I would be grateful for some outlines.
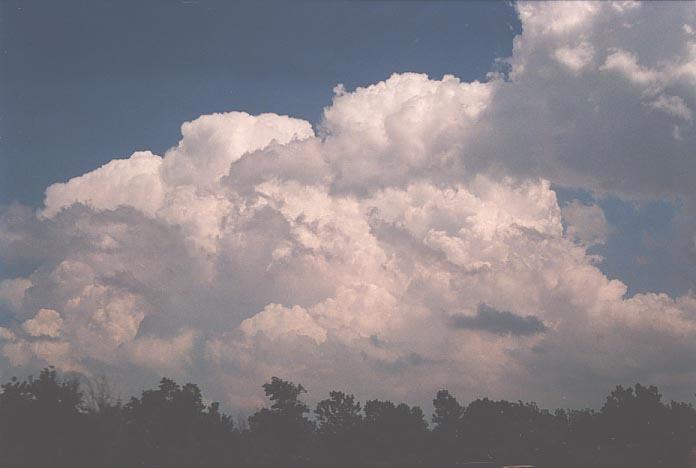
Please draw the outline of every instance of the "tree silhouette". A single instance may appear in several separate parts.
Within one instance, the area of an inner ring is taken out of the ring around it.
[[[368,460],[376,464],[386,466],[419,466],[423,464],[424,449],[426,445],[427,427],[422,410],[418,406],[410,407],[403,403],[396,405],[389,401],[372,400],[366,402],[364,409],[365,416],[363,426],[367,442],[365,450]]]
[[[671,408],[662,403],[657,387],[645,387],[637,383],[633,388],[625,388],[618,386],[610,393],[602,409],[601,420],[604,458],[614,464],[639,467],[675,466],[675,457],[674,448],[671,443],[674,437],[670,412],[679,410],[675,407]]]
[[[203,404],[200,389],[195,385],[190,383],[180,386],[170,379],[163,378],[157,389],[143,391],[141,398],[132,398],[124,408],[124,415],[126,423],[126,446],[128,454],[127,458],[143,466],[162,467],[218,466],[225,458],[234,442],[234,432],[231,418],[220,413],[218,403],[207,406]]]
[[[317,453],[321,466],[349,467],[360,465],[361,461],[360,447],[364,443],[361,439],[361,425],[363,421],[360,403],[356,402],[353,395],[338,391],[331,391],[329,399],[322,400],[317,405],[315,411],[318,428]]]
[[[460,419],[464,413],[464,409],[452,395],[446,390],[439,390],[433,402],[434,408],[434,412],[432,420],[436,425],[435,430],[438,431],[455,431]]]
[[[263,388],[266,395],[272,403],[271,408],[264,408],[249,417],[249,424],[255,457],[261,466],[283,466],[287,467],[304,466],[308,463],[307,455],[308,449],[314,430],[314,424],[304,416],[310,411],[306,404],[300,400],[299,396],[307,391],[301,385],[297,385],[273,376],[271,382],[264,384]]]
[[[10,467],[28,467],[79,464],[88,454],[83,442],[89,432],[86,422],[82,416],[82,395],[79,389],[79,382],[75,379],[60,379],[52,366],[41,371],[38,378],[20,381],[15,378],[3,385],[0,399],[0,465]]]
[[[330,398],[320,401],[317,405],[315,412],[320,433],[327,435],[341,436],[356,430],[362,421],[361,410],[361,404],[356,402],[352,394],[349,395],[339,391],[330,391]]]
[[[446,390],[440,390],[433,401],[434,409],[432,420],[435,425],[432,436],[433,452],[433,456],[442,466],[452,466],[456,464],[460,456],[459,449],[462,441],[460,435],[460,429],[461,419],[465,410],[453,396]]]
[[[467,447],[466,457],[479,460],[493,460],[507,464],[522,463],[539,463],[548,459],[550,454],[558,451],[558,445],[563,443],[567,427],[562,414],[552,414],[546,410],[541,410],[533,403],[494,401],[485,398],[474,401],[467,407],[461,420],[460,431]]]
[[[563,409],[551,412],[531,403],[478,399],[463,407],[446,389],[438,392],[433,401],[433,428],[429,431],[421,408],[375,399],[361,405],[352,394],[333,391],[315,406],[315,422],[308,419],[309,409],[300,397],[307,391],[300,385],[274,377],[262,387],[272,404],[249,417],[249,430],[235,431],[230,417],[220,411],[218,403],[205,404],[199,387],[190,383],[182,385],[163,377],[157,388],[144,391],[123,405],[112,397],[107,385],[93,386],[82,392],[77,379],[62,377],[50,366],[35,377],[20,381],[14,378],[0,387],[0,466],[14,468],[199,468],[244,468],[347,467],[386,468],[436,467],[448,468],[482,466],[497,468],[505,464],[531,463],[540,468],[595,468],[652,467],[679,468],[692,466],[696,453],[696,410],[690,403],[664,402],[656,386],[615,387],[599,411]],[[488,461],[487,466],[470,463]]]

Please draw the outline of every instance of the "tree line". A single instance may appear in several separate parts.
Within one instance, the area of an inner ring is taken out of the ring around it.
[[[600,410],[545,410],[532,403],[478,399],[465,405],[444,389],[436,394],[430,426],[420,407],[374,399],[361,404],[350,394],[334,390],[311,411],[303,400],[304,386],[274,377],[262,386],[270,404],[248,418],[248,427],[236,428],[231,417],[221,412],[218,403],[206,404],[198,386],[190,383],[182,385],[164,377],[157,388],[146,390],[124,403],[114,400],[103,380],[84,387],[74,378],[62,377],[52,368],[46,368],[35,378],[13,379],[0,387],[0,466],[18,468],[57,467],[84,468],[300,468],[402,468],[497,467],[509,464],[529,464],[539,467],[660,467],[677,468],[690,466],[689,456],[696,445],[696,411],[690,403],[664,402],[655,386],[615,387]]]

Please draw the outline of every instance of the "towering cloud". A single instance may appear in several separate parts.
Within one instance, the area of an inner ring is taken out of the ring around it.
[[[618,3],[518,4],[524,32],[516,40],[507,76],[493,74],[487,82],[464,83],[452,75],[435,80],[419,74],[396,74],[381,83],[348,92],[340,86],[316,133],[306,121],[270,114],[255,116],[237,112],[204,116],[182,126],[182,140],[162,156],[143,151],[47,189],[44,207],[37,212],[15,204],[0,212],[0,253],[8,271],[29,272],[0,283],[2,369],[54,364],[68,371],[126,373],[124,392],[142,376],[164,373],[194,378],[232,406],[252,407],[260,402],[259,384],[273,374],[294,379],[319,392],[344,385],[359,394],[403,398],[422,404],[444,385],[465,397],[481,394],[519,398],[540,397],[548,404],[592,404],[616,381],[656,381],[678,397],[678,384],[695,384],[696,369],[687,357],[696,352],[696,297],[691,293],[675,298],[656,292],[628,297],[623,282],[605,277],[586,248],[604,241],[610,229],[600,207],[574,201],[560,208],[552,183],[639,200],[662,196],[693,206],[695,166],[692,110],[696,105],[696,9],[689,3],[665,6]]]

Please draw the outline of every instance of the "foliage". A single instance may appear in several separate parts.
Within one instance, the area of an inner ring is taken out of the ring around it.
[[[164,377],[157,388],[146,390],[123,405],[112,396],[107,381],[95,381],[83,390],[77,378],[60,376],[51,366],[35,377],[20,381],[14,378],[0,387],[0,466],[19,468],[54,467],[86,468],[225,467],[255,468],[332,467],[404,468],[411,467],[457,467],[473,461],[491,461],[496,465],[529,463],[539,467],[687,467],[688,459],[696,454],[696,410],[688,403],[664,402],[656,386],[615,387],[600,410],[543,410],[533,403],[497,401],[481,398],[462,406],[446,389],[438,392],[433,402],[432,428],[428,427],[422,409],[401,403],[373,399],[362,405],[350,394],[335,390],[317,404],[312,416],[302,397],[307,392],[303,386],[275,377],[262,386],[271,404],[249,417],[249,429],[234,429],[231,418],[221,412],[218,403],[206,404],[199,387],[190,383],[182,385]]]

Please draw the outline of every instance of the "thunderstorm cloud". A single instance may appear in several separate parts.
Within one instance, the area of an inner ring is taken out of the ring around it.
[[[611,228],[598,205],[574,200],[560,207],[555,187],[568,187],[636,202],[664,196],[683,205],[682,235],[695,246],[696,230],[687,215],[696,207],[696,133],[693,120],[696,97],[696,5],[688,2],[663,7],[634,3],[533,2],[517,4],[523,32],[515,40],[507,74],[491,73],[485,82],[464,82],[449,74],[439,79],[413,73],[394,74],[384,81],[350,91],[338,89],[319,126],[288,116],[234,112],[206,115],[181,125],[182,139],[162,155],[144,150],[47,189],[43,207],[37,210],[15,204],[0,210],[0,260],[13,277],[0,282],[0,366],[3,376],[52,364],[65,371],[114,375],[126,393],[145,376],[165,375],[200,382],[211,396],[237,408],[252,408],[263,402],[259,386],[272,374],[298,381],[318,395],[342,387],[363,396],[388,396],[423,404],[442,386],[461,396],[537,397],[547,404],[591,403],[618,381],[657,382],[668,391],[696,385],[696,366],[683,356],[696,355],[696,298],[692,291],[675,298],[659,291],[629,295],[622,279],[606,277],[588,248],[605,242]]]

